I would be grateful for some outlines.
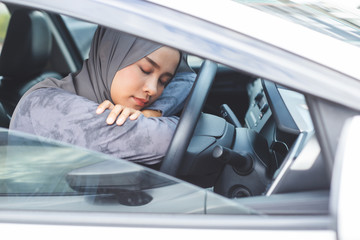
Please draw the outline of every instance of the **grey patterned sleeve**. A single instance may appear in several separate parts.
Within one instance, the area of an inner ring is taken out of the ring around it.
[[[172,117],[147,118],[142,115],[136,120],[127,120],[122,126],[112,125],[107,125],[105,120],[110,110],[98,116],[95,112],[98,104],[80,96],[72,94],[60,89],[52,88],[42,88],[31,93],[23,99],[19,103],[11,121],[10,128],[13,129],[61,141],[65,142],[108,154],[127,160],[150,165],[158,163],[164,157],[178,122],[178,118],[174,116]]]
[[[175,76],[164,90],[162,94],[153,104],[146,108],[152,110],[160,110],[163,116],[171,116],[181,111],[182,108],[184,107],[185,101],[192,87],[196,77],[196,74],[191,72],[182,72],[175,75]]]

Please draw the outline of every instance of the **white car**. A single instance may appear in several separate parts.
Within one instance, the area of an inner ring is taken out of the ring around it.
[[[11,42],[3,47],[0,58],[0,174],[0,226],[2,238],[61,239],[97,239],[101,238],[164,239],[217,239],[221,238],[250,239],[360,239],[360,234],[357,230],[360,196],[357,187],[360,165],[360,66],[360,16],[357,9],[348,10],[339,5],[322,1],[264,1],[184,0],[180,1],[160,0],[141,1],[115,0],[5,0],[0,2],[0,41]],[[195,84],[183,110],[175,134],[159,171],[106,155],[48,139],[8,130],[12,112],[21,97],[31,86],[49,76],[63,77],[78,70],[87,54],[92,35],[98,24],[123,31],[179,49],[189,54],[189,63],[198,74]]]

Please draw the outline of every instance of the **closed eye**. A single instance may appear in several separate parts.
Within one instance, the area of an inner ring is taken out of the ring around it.
[[[150,70],[150,71],[143,69],[145,68],[139,67],[141,71],[145,74],[149,74],[153,71]]]
[[[166,86],[167,85],[169,81],[165,81],[159,80],[160,85],[162,86]]]
[[[159,83],[163,86],[165,86],[171,81],[172,77],[164,76],[163,77],[159,79]]]

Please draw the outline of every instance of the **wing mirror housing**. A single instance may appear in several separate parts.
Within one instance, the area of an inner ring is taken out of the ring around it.
[[[146,204],[152,201],[151,195],[147,194],[146,190],[165,186],[175,184],[176,182],[164,177],[145,168],[118,160],[108,160],[74,170],[68,173],[66,177],[66,181],[71,188],[76,191],[85,194],[110,195],[115,196],[120,204],[131,206],[138,206]]]

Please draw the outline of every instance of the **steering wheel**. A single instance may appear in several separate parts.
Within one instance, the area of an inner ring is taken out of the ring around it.
[[[202,65],[195,81],[194,85],[192,89],[185,105],[179,121],[178,125],[160,169],[160,171],[165,173],[169,175],[176,176],[181,165],[182,160],[193,135],[195,128],[201,114],[201,111],[205,102],[213,81],[215,77],[217,69],[217,64],[209,60],[205,60]]]

